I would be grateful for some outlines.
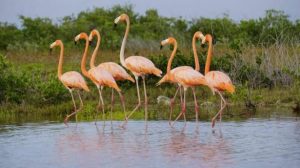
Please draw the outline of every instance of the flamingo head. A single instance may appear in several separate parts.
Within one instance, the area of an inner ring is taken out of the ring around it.
[[[203,40],[205,37],[201,31],[198,31],[194,33],[194,38],[198,39],[199,40]]]
[[[75,37],[74,41],[76,45],[77,43],[80,39],[88,39],[88,35],[85,33],[83,32],[79,34]]]
[[[94,39],[92,38],[97,35],[100,36],[100,34],[98,30],[96,29],[94,29],[90,32],[89,37],[90,38],[88,38],[90,42]]]
[[[119,22],[123,22],[127,20],[129,18],[128,15],[123,13],[124,14],[122,14],[115,19],[114,22],[115,27]]]
[[[175,44],[176,43],[176,39],[172,37],[170,37],[162,41],[161,42],[160,48],[162,49],[163,46],[169,44]]]
[[[50,47],[49,52],[51,56],[52,50],[53,48],[57,46],[62,44],[62,41],[60,40],[56,40],[56,41],[50,44]]]
[[[212,40],[212,36],[209,34],[207,34],[201,38],[202,40],[202,44],[205,44],[207,42],[211,42]]]

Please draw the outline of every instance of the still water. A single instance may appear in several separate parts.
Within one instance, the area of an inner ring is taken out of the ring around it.
[[[282,116],[278,117],[271,115],[268,119],[254,116],[241,121],[228,120],[221,123],[217,123],[213,130],[208,121],[200,121],[199,128],[194,121],[188,121],[186,128],[182,122],[176,123],[175,128],[170,128],[167,121],[149,121],[147,130],[143,121],[130,121],[125,130],[118,127],[120,121],[114,121],[112,129],[108,121],[104,129],[100,121],[96,127],[93,122],[79,122],[77,125],[71,122],[68,128],[60,122],[45,122],[27,123],[8,125],[0,125],[0,167],[78,167],[178,167],[264,167],[299,167],[300,163],[300,121],[294,116]]]

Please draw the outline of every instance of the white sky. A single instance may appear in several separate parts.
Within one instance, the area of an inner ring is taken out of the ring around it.
[[[257,18],[264,15],[265,10],[272,9],[282,10],[291,17],[290,19],[295,20],[300,19],[300,0],[0,0],[0,21],[19,24],[21,20],[17,19],[19,15],[23,15],[31,17],[48,17],[56,21],[65,16],[78,13],[83,10],[92,9],[95,7],[100,7],[109,8],[117,4],[134,4],[134,11],[143,14],[147,9],[152,8],[158,9],[159,15],[177,17],[181,16],[184,18],[189,19],[201,17],[211,17],[209,18],[222,17],[225,12],[232,18],[237,21],[242,19]]]

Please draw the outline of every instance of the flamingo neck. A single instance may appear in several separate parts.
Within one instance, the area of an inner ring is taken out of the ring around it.
[[[129,31],[130,27],[130,22],[129,18],[126,18],[126,29],[125,34],[123,39],[121,48],[120,53],[120,61],[122,66],[126,67],[124,53],[125,55],[125,48],[126,44]]]
[[[88,38],[87,35],[84,39],[86,40],[85,47],[81,62],[81,70],[83,74],[87,77],[89,77],[89,75],[86,69],[86,60],[89,44]]]
[[[195,70],[198,71],[200,70],[200,68],[198,56],[196,46],[196,35],[194,35],[192,41],[192,45],[194,57],[195,65]]]
[[[212,56],[212,49],[213,51],[212,46],[212,40],[210,37],[208,40],[209,44],[207,56],[205,68],[205,74],[206,74],[210,71],[210,67]]]
[[[168,61],[167,70],[167,74],[170,74],[172,62],[175,56],[177,49],[177,43],[175,40],[173,46],[174,44],[174,47],[170,57]]]
[[[63,61],[64,47],[63,43],[60,43],[60,49],[61,47],[60,51],[60,54],[58,68],[58,78],[60,79],[62,75],[62,71]]]
[[[97,39],[97,43],[95,48],[92,54],[92,56],[90,62],[90,68],[94,68],[95,66],[95,60],[100,44],[101,38],[100,33],[96,32]]]

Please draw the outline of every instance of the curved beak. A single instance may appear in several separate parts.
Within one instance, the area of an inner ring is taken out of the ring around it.
[[[78,41],[74,40],[74,44],[77,45],[77,42]]]
[[[117,26],[117,24],[115,22],[113,28],[115,29]]]

